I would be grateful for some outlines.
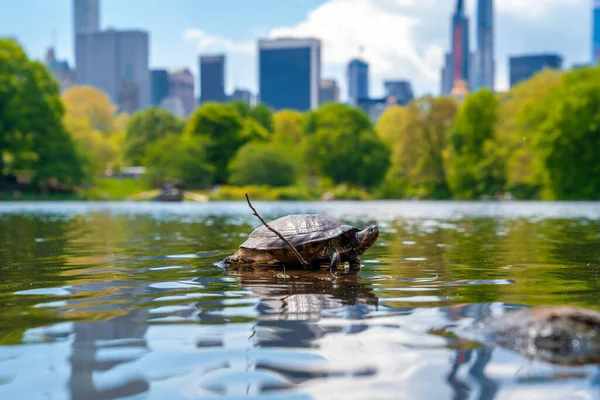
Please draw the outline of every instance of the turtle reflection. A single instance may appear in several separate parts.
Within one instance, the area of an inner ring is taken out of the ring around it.
[[[356,306],[361,305],[378,306],[378,297],[372,293],[372,289],[361,282],[359,273],[352,271],[331,274],[327,272],[298,269],[283,271],[279,269],[251,268],[232,268],[229,272],[238,279],[242,285],[262,300],[262,307],[260,307],[260,320],[306,320],[320,317],[321,312],[330,309],[335,309],[346,306]]]
[[[297,270],[278,270],[259,268],[230,269],[230,274],[236,277],[244,287],[261,300],[257,306],[258,315],[257,322],[258,346],[297,347],[313,347],[312,343],[326,333],[324,328],[314,323],[327,314],[354,321],[346,327],[345,333],[358,333],[368,328],[361,321],[367,314],[378,307],[378,298],[367,285],[361,282],[359,273],[351,271],[332,274],[323,271]],[[276,335],[261,335],[261,332],[276,332]]]

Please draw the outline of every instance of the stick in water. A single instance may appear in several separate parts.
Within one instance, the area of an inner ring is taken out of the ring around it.
[[[290,246],[299,260],[302,265],[310,265],[301,255],[291,243],[282,235],[274,229],[269,226],[257,212],[251,203],[247,193],[245,195],[249,206],[252,210],[254,215],[262,222],[265,227],[275,234],[286,243]]]

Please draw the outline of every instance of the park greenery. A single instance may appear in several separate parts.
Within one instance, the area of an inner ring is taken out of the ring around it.
[[[73,193],[82,198],[126,198],[130,193],[157,188],[167,183],[182,185],[185,189],[204,193],[215,199],[240,199],[247,192],[259,199],[312,199],[324,196],[346,199],[404,198],[472,200],[509,192],[518,199],[564,200],[600,200],[600,66],[562,72],[546,70],[503,93],[480,90],[461,98],[424,96],[403,107],[393,105],[374,124],[360,109],[342,104],[330,103],[305,113],[290,110],[274,111],[263,104],[250,106],[242,102],[202,104],[185,120],[155,106],[131,115],[121,114],[105,93],[88,86],[72,87],[60,93],[57,82],[43,64],[30,60],[16,42],[0,39],[0,199],[16,188],[27,191]],[[144,166],[147,172],[139,180],[120,178],[120,171],[129,166]],[[117,195],[101,197],[99,187]]]

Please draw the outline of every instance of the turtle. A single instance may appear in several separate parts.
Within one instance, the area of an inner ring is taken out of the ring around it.
[[[495,344],[503,348],[518,352],[529,358],[542,360],[556,365],[575,366],[590,364],[600,364],[600,312],[569,306],[539,306],[531,308],[525,307],[497,316],[490,316],[475,322],[474,326],[470,327],[459,328],[454,332],[459,336],[492,345]]]
[[[289,243],[285,242],[275,233],[263,225],[254,230],[234,254],[224,259],[223,262],[228,265],[245,265],[249,264],[266,266],[278,264],[289,265],[296,265],[301,264],[299,258],[289,244],[313,267],[317,267],[326,262],[333,271],[341,263],[349,262],[352,269],[360,268],[360,256],[375,243],[379,234],[377,226],[373,225],[362,230],[356,227],[348,225],[339,220],[316,214],[295,214],[284,216],[267,224],[286,238]]]

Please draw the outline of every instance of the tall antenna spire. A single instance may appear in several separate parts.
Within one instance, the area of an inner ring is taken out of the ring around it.
[[[463,0],[457,0],[456,14],[459,15],[465,14],[464,13],[464,4]]]
[[[359,58],[361,59],[365,57],[363,57],[364,55],[364,50],[365,50],[363,45],[360,45],[359,48]]]

